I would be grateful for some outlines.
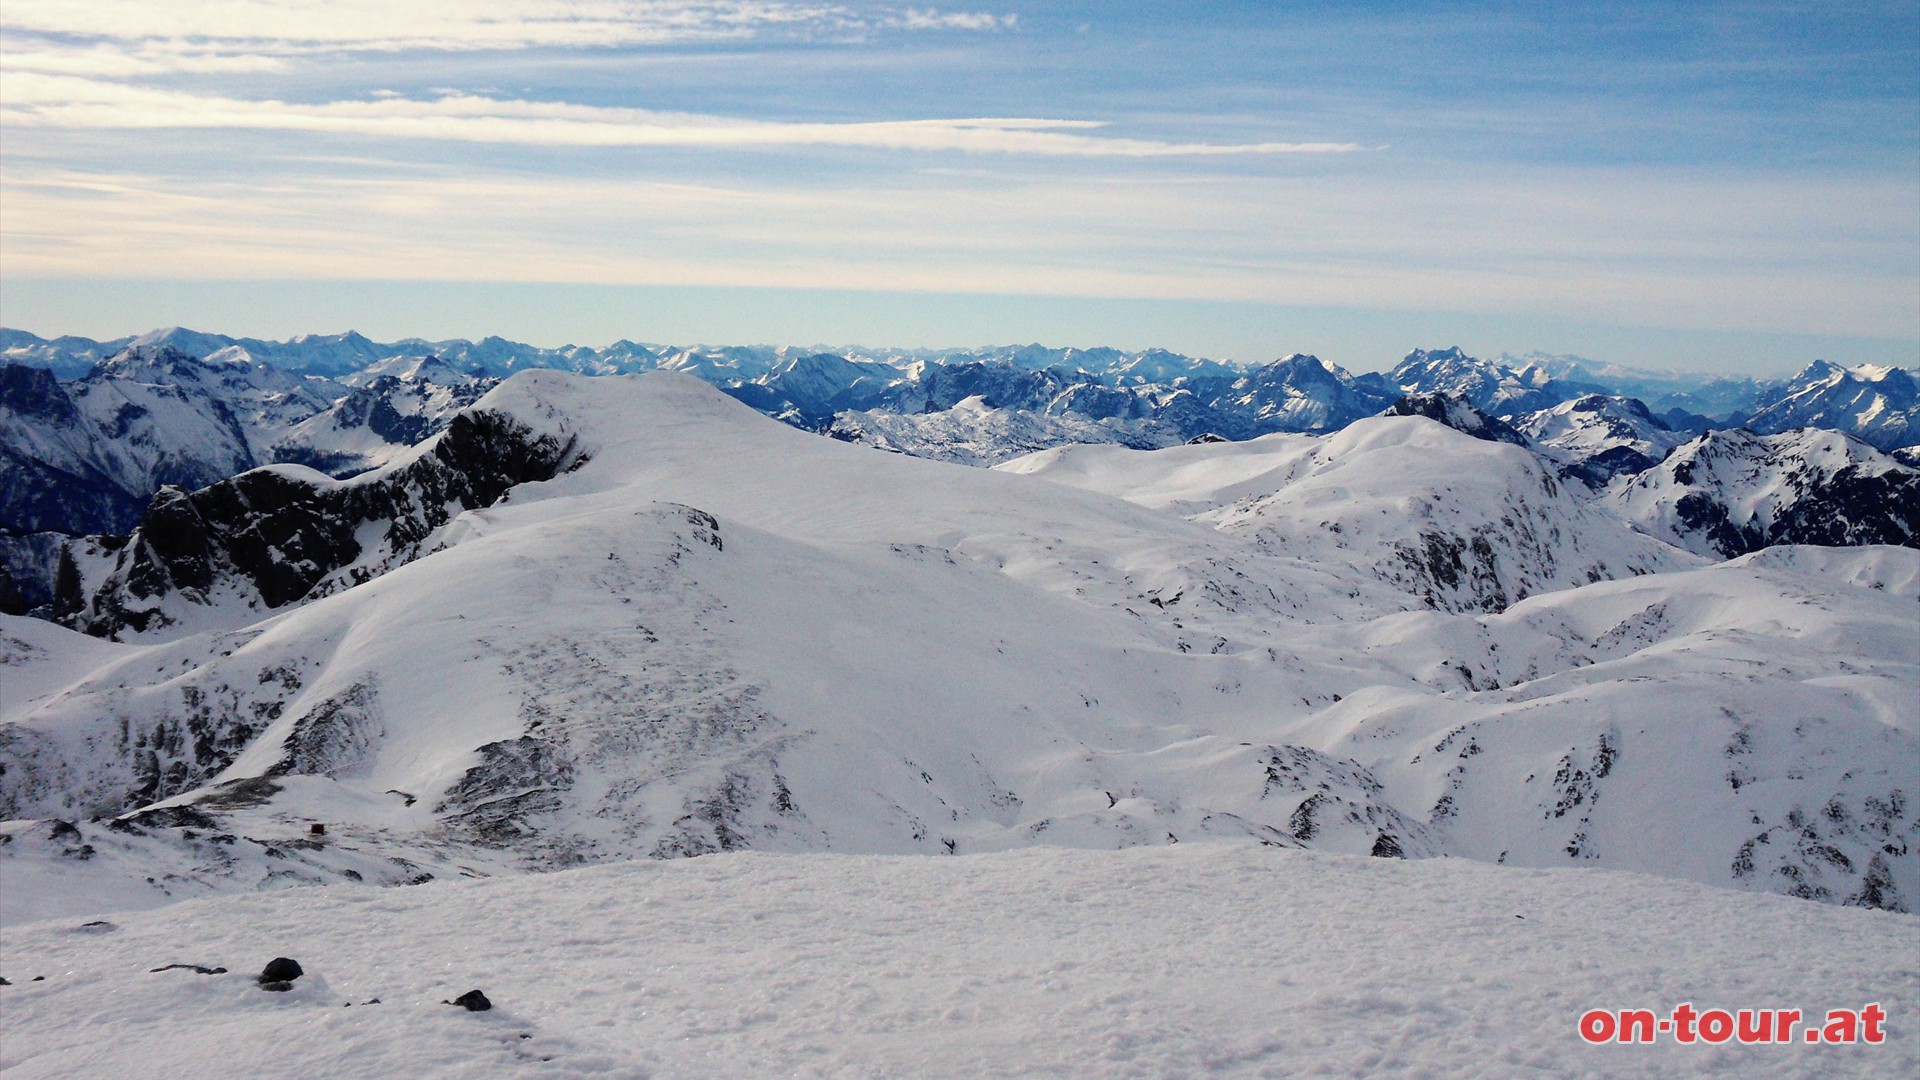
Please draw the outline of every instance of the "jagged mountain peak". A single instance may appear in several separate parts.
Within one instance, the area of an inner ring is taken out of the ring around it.
[[[1495,417],[1488,416],[1463,397],[1437,393],[1414,393],[1402,397],[1380,414],[1386,416],[1421,416],[1480,440],[1510,443],[1523,446],[1528,445],[1528,440],[1512,426]]]

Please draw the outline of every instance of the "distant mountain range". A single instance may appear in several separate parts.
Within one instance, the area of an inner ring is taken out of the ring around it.
[[[1911,466],[1920,452],[1920,408],[1910,370],[1814,363],[1784,382],[1651,373],[1565,356],[1475,358],[1456,348],[1413,351],[1389,373],[1354,373],[1307,354],[1245,368],[1168,352],[1014,346],[959,351],[723,346],[672,347],[621,341],[604,348],[542,348],[501,339],[377,343],[355,333],[266,341],[173,328],[109,342],[0,329],[0,557],[22,608],[48,608],[64,537],[127,535],[162,489],[196,490],[262,465],[301,465],[341,479],[402,460],[505,378],[528,369],[611,376],[657,370],[690,374],[764,414],[805,430],[915,456],[986,466],[1057,445],[1103,443],[1141,449],[1287,433],[1327,435],[1378,414],[1424,415],[1465,432],[1528,447],[1558,479],[1610,496],[1617,511],[1670,543],[1727,556],[1786,541],[1909,543],[1916,531]],[[1695,460],[1719,462],[1702,488]]]

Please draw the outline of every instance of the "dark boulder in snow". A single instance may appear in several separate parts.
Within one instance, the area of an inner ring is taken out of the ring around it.
[[[302,967],[297,961],[284,957],[277,957],[269,962],[257,978],[257,982],[263,990],[282,992],[290,990],[293,982],[304,974]]]
[[[491,1002],[481,990],[475,989],[467,992],[452,1000],[443,1003],[462,1007],[473,1012],[489,1011],[492,1007]]]

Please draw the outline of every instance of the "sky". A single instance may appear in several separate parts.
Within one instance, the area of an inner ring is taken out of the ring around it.
[[[1248,362],[1307,351],[1356,369],[1386,368],[1411,348],[1458,344],[1482,354],[1539,350],[1659,368],[1780,375],[1813,360],[1920,364],[1920,9],[1908,3],[1558,3],[1020,2],[944,7],[776,0],[222,0],[8,0],[0,38],[0,323],[41,333],[109,337],[169,325],[264,337],[357,329],[375,338],[499,335],[545,345],[615,341],[966,346],[1013,342],[1170,349]]]

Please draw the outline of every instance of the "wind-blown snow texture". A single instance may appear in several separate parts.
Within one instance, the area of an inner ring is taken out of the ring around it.
[[[404,890],[328,888],[196,901],[87,928],[77,916],[10,930],[0,942],[0,1007],[7,1017],[0,1066],[15,1077],[132,1076],[736,1077],[753,1076],[1570,1076],[1911,1077],[1920,1067],[1913,956],[1920,953],[1920,922],[1905,915],[1817,906],[1632,875],[1504,869],[1456,860],[1407,861],[1186,843],[1124,852],[1025,851],[949,859],[747,854],[586,869],[512,881],[441,882]],[[1696,1007],[1855,1008],[1878,1001],[1889,1015],[1881,1046],[1583,1045],[1574,1024],[1588,1007],[1669,1009],[1683,1001]],[[306,969],[288,993],[262,993],[252,975],[282,954]],[[478,1014],[440,1004],[478,987],[494,1006]],[[207,976],[168,963],[230,969]]]

